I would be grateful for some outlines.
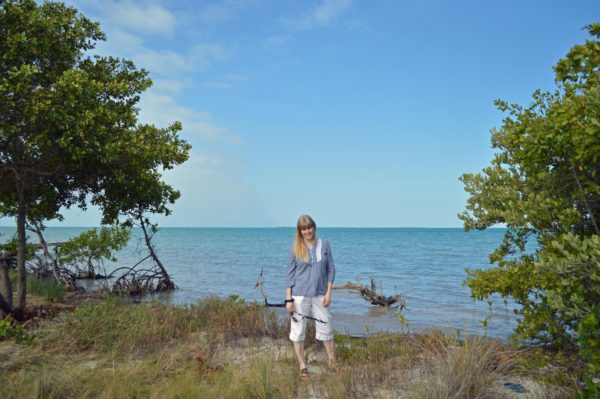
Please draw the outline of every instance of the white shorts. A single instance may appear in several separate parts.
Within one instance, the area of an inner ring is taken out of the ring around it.
[[[297,321],[291,320],[291,327],[289,337],[291,341],[298,342],[304,341],[306,334],[307,319],[300,316],[297,313],[307,316],[311,316],[326,322],[322,323],[315,320],[316,332],[316,339],[322,341],[329,341],[333,339],[333,330],[331,320],[331,316],[327,308],[323,306],[323,295],[317,296],[293,296],[295,311],[294,316]]]

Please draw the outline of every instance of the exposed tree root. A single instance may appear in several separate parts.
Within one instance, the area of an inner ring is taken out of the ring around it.
[[[375,279],[370,276],[370,286],[347,282],[341,285],[335,285],[333,289],[345,289],[358,291],[364,299],[374,305],[378,305],[388,307],[393,305],[399,307],[401,311],[405,306],[404,294],[399,294],[391,296],[385,296],[381,293],[378,294]]]

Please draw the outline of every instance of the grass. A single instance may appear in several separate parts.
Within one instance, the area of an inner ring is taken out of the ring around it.
[[[430,398],[493,398],[498,395],[493,389],[493,382],[508,374],[514,366],[516,359],[516,354],[507,350],[497,341],[489,340],[479,336],[466,336],[463,340],[454,335],[443,334],[438,331],[432,331],[420,337],[417,343],[423,355],[425,367],[422,380],[414,388],[413,392],[415,397]]]
[[[525,377],[529,373],[518,365],[523,354],[499,342],[481,337],[457,337],[434,331],[418,334],[378,334],[357,338],[335,334],[339,370],[336,375],[327,371],[326,355],[320,343],[308,342],[306,352],[311,378],[309,384],[299,381],[296,361],[287,336],[289,320],[279,320],[273,312],[255,303],[247,303],[235,298],[209,298],[192,305],[174,306],[158,303],[132,304],[118,297],[110,297],[97,303],[84,305],[49,321],[34,332],[36,339],[28,346],[17,345],[12,341],[0,342],[0,397],[5,398],[166,398],[296,398],[313,397],[336,398],[391,397],[422,398],[476,398],[503,397],[502,381]],[[574,389],[549,387],[540,384],[538,397],[556,397],[555,392],[573,396]]]
[[[26,277],[27,292],[40,295],[50,302],[59,302],[64,300],[66,290],[62,285],[53,278],[38,278],[29,274]],[[17,285],[17,272],[14,270],[9,270],[9,276],[12,283],[13,289],[16,293]]]
[[[143,355],[162,351],[167,346],[180,342],[188,342],[196,335],[202,333],[204,341],[210,343],[226,342],[242,337],[282,336],[283,328],[279,323],[274,313],[265,312],[264,308],[257,304],[248,304],[232,299],[209,298],[195,304],[176,306],[155,302],[147,304],[132,304],[120,297],[113,296],[97,304],[78,307],[73,313],[66,315],[64,321],[47,332],[42,342],[50,348],[59,352],[68,351],[84,352],[91,351],[121,355]]]

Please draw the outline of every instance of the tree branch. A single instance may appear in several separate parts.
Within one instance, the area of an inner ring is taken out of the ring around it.
[[[593,213],[587,200],[585,196],[585,193],[578,177],[574,166],[571,166],[571,170],[572,172],[580,192],[583,201],[587,211],[592,221],[596,234],[600,236],[600,230],[597,224]]]

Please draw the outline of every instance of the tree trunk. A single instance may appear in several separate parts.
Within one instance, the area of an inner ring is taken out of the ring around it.
[[[96,279],[96,275],[94,266],[92,262],[92,256],[89,257],[87,262],[88,270],[87,275],[88,279],[92,279],[94,280]]]
[[[175,286],[167,272],[162,263],[159,259],[154,250],[153,246],[151,242],[151,237],[149,236],[142,212],[141,211],[137,214],[140,222],[140,225],[144,234],[145,241],[150,253],[150,255],[154,261],[161,271],[162,274],[165,281],[166,286],[170,288],[174,288]]]
[[[12,309],[12,298],[13,294],[12,283],[9,277],[9,268],[10,266],[9,261],[0,260],[0,316],[4,317],[5,315],[10,313]]]
[[[42,222],[36,221],[31,221],[31,224],[38,238],[44,252],[46,258],[50,259],[52,263],[53,269],[52,268],[53,275],[56,281],[60,282],[61,280],[58,274],[58,266],[56,258],[49,252],[48,244],[45,239],[42,232],[44,228]]]
[[[1,294],[0,297],[0,317],[4,318],[7,315],[11,313],[12,309],[4,299]]]
[[[24,185],[22,181],[18,179],[17,183],[18,199],[17,230],[18,247],[17,258],[17,270],[18,274],[17,301],[16,309],[21,311],[25,309],[26,301],[26,270],[25,266],[26,256],[26,234],[25,230],[26,216],[26,207],[24,189]]]

